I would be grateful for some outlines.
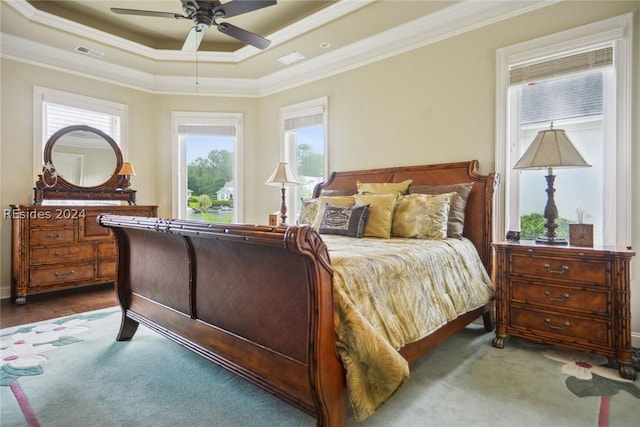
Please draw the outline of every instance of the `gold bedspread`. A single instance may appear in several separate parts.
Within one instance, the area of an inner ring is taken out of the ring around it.
[[[449,239],[441,240],[354,238],[331,235],[322,235],[328,249],[334,271],[334,285],[335,319],[338,350],[347,374],[347,388],[355,418],[360,421],[370,415],[393,395],[409,376],[408,363],[396,350],[408,343],[421,339],[458,316],[485,304],[493,298],[494,288],[472,243],[468,240]]]

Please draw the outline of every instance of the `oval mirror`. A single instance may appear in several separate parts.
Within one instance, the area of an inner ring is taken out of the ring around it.
[[[93,132],[83,131],[74,131],[65,134],[58,140],[52,150],[51,161],[60,176],[70,183],[82,187],[93,187],[98,186],[109,180],[116,170],[117,160],[111,145],[104,139]]]
[[[58,131],[50,138],[45,147],[44,158],[45,163],[51,163],[57,173],[59,181],[64,181],[74,187],[83,188],[97,188],[108,186],[109,182],[117,178],[117,174],[122,164],[122,156],[118,146],[112,138],[100,130],[88,126],[80,125],[67,127]]]

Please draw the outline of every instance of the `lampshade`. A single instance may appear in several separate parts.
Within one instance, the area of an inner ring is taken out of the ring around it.
[[[280,162],[271,175],[265,183],[265,184],[270,185],[295,186],[300,184],[296,176],[291,168],[288,163],[284,162]]]
[[[564,129],[554,129],[551,123],[551,128],[539,132],[529,147],[515,165],[513,169],[532,169],[547,168],[570,167],[591,167],[574,146],[566,135]]]
[[[135,176],[135,172],[130,162],[123,162],[122,166],[119,172],[118,171],[118,175],[133,176],[131,175]]]

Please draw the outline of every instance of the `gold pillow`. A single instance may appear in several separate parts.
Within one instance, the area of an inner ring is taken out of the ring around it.
[[[392,235],[396,237],[426,239],[443,239],[447,237],[447,231],[450,207],[452,201],[456,196],[456,192],[435,195],[419,194],[412,194],[400,197],[397,202],[392,224]]]
[[[397,197],[397,194],[382,194],[378,195],[374,194],[361,195],[359,194],[354,196],[357,205],[369,205],[369,214],[364,231],[364,237],[370,237],[391,238],[391,232],[394,209]]]
[[[326,205],[329,204],[336,206],[347,207],[351,207],[356,204],[354,196],[320,196],[317,200],[317,212],[314,220],[312,226],[317,230],[320,226],[323,218]]]
[[[413,181],[411,179],[398,183],[363,183],[357,180],[357,194],[383,194],[406,195],[408,192],[409,187]]]

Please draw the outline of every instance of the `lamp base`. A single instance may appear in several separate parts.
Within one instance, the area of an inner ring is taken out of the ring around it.
[[[568,241],[566,239],[562,238],[550,238],[546,236],[542,237],[539,237],[534,241],[538,244],[559,245],[568,245]]]

